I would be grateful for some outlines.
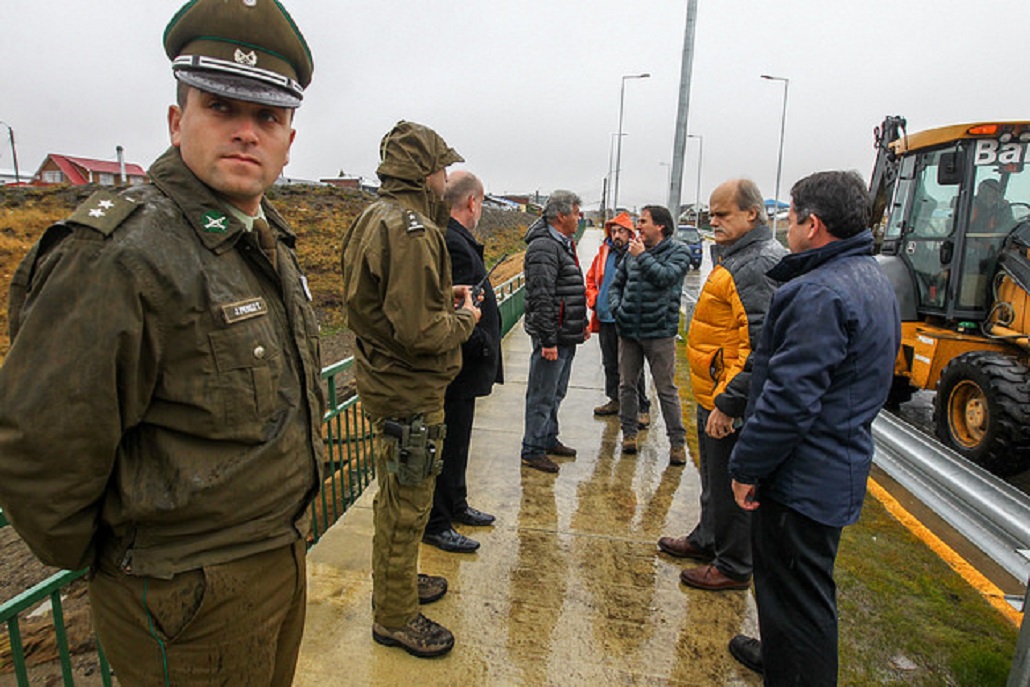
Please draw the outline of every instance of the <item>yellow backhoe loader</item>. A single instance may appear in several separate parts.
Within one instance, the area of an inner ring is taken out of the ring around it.
[[[908,134],[904,118],[890,116],[874,131],[877,157],[870,184],[878,259],[894,285],[902,316],[902,344],[895,366],[895,379],[889,404],[898,405],[910,399],[916,389],[935,389],[934,420],[936,436],[949,447],[998,475],[1012,474],[1030,468],[1030,312],[1030,122],[990,122],[956,125]]]

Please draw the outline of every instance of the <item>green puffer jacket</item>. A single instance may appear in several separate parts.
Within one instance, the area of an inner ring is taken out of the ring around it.
[[[678,333],[679,309],[683,281],[690,264],[690,254],[686,244],[667,236],[659,243],[638,256],[627,254],[621,262],[610,290],[609,299],[611,310],[614,315],[619,336],[639,340],[673,337]]]
[[[364,410],[375,417],[402,417],[442,410],[446,388],[461,368],[461,344],[469,338],[475,325],[474,315],[466,310],[454,310],[450,261],[444,235],[449,210],[425,187],[425,176],[461,159],[434,131],[417,124],[401,122],[384,139],[381,148],[384,158],[377,172],[382,180],[380,199],[364,211],[347,230],[343,239],[342,264],[345,322],[357,337],[354,371]]]
[[[320,430],[324,404],[320,384],[318,328],[292,247],[295,237],[269,204],[262,207],[277,239],[278,275],[245,228],[189,170],[173,147],[149,169],[153,185],[95,195],[69,219],[48,229],[19,268],[12,282],[11,314],[12,346],[0,374],[0,503],[27,544],[46,563],[73,570],[94,564],[101,555],[128,574],[162,577],[287,545],[306,535],[310,517],[305,510],[316,489],[323,448]]]

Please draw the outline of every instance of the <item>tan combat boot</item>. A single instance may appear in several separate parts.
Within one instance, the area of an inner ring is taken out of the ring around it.
[[[454,637],[452,633],[441,625],[429,619],[420,613],[416,618],[403,627],[397,628],[387,628],[377,623],[373,624],[373,637],[376,642],[386,646],[396,646],[403,649],[413,656],[425,658],[438,656],[448,653],[454,646]]]
[[[672,446],[670,449],[670,465],[677,466],[681,466],[686,465],[686,455],[685,446],[681,445],[679,446]]]
[[[618,400],[609,400],[608,402],[600,406],[595,407],[593,411],[594,415],[599,416],[609,416],[618,415],[620,408],[620,404]]]

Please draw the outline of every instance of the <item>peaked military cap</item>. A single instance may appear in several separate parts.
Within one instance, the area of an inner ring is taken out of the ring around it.
[[[235,99],[278,107],[296,108],[300,105],[305,89],[311,81],[313,62],[309,48],[298,27],[278,0],[190,0],[176,14],[165,29],[164,46],[177,79],[204,91]]]

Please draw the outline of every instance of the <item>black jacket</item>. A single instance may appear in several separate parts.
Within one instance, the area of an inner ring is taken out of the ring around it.
[[[545,220],[541,217],[529,227],[525,239],[528,245],[524,265],[526,295],[524,327],[531,337],[538,339],[543,347],[580,344],[584,341],[587,324],[585,281],[571,241],[568,246],[552,235]]]
[[[483,286],[483,301],[479,304],[482,314],[470,337],[462,346],[462,368],[458,375],[448,387],[446,393],[447,398],[471,398],[490,395],[493,383],[503,383],[503,365],[501,351],[501,319],[493,286],[487,281]],[[484,246],[459,222],[451,217],[447,226],[446,241],[451,263],[453,284],[475,286],[487,275],[483,257]]]

